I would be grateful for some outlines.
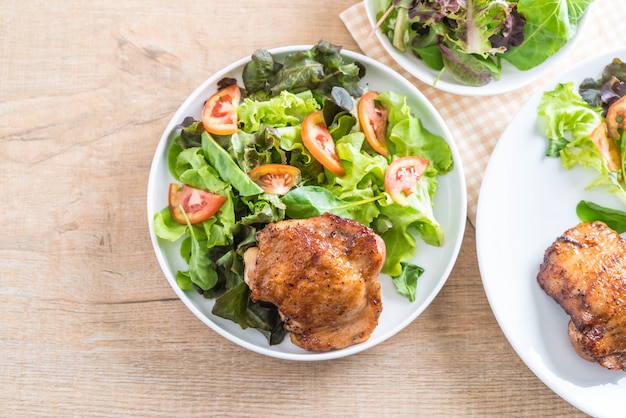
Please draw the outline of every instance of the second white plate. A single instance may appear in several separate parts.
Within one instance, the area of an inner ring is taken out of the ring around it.
[[[538,120],[537,109],[543,92],[554,88],[557,83],[573,81],[577,87],[584,77],[599,78],[604,67],[616,56],[626,61],[626,48],[598,56],[573,68],[543,88],[526,103],[503,133],[492,155],[485,173],[479,197],[476,226],[476,242],[479,266],[487,297],[498,322],[513,348],[530,369],[551,389],[574,406],[593,416],[623,416],[626,409],[626,372],[610,371],[582,359],[574,352],[567,335],[568,316],[559,305],[543,292],[535,279],[545,251],[561,233],[580,222],[574,209],[581,198],[614,208],[624,207],[615,197],[598,190],[584,191],[596,174],[578,167],[569,171],[563,168],[559,159],[545,157],[548,141]]]

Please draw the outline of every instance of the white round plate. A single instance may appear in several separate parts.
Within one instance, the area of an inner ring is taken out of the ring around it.
[[[348,61],[358,61],[366,66],[367,73],[361,83],[363,87],[369,86],[380,91],[392,90],[406,95],[414,114],[420,118],[427,129],[445,138],[451,148],[456,168],[441,177],[435,200],[435,214],[444,229],[446,243],[441,247],[432,247],[418,240],[418,251],[413,263],[426,268],[419,280],[416,299],[412,303],[396,292],[390,277],[380,275],[383,310],[377,327],[367,342],[340,350],[323,353],[308,352],[292,344],[288,336],[281,344],[270,346],[261,332],[251,329],[243,330],[235,323],[212,315],[211,310],[214,303],[195,292],[180,291],[175,279],[175,272],[180,269],[186,270],[186,265],[178,253],[179,243],[171,244],[157,238],[154,232],[152,220],[155,213],[167,206],[167,185],[174,180],[168,170],[166,158],[168,147],[174,136],[172,131],[186,116],[191,115],[199,119],[204,101],[215,92],[217,82],[224,77],[238,78],[241,86],[241,71],[250,58],[242,59],[217,72],[196,89],[180,107],[166,128],[156,150],[150,173],[147,196],[147,211],[151,238],[158,261],[168,281],[178,296],[195,315],[213,330],[231,341],[255,352],[274,357],[293,360],[319,360],[337,358],[356,353],[379,344],[403,329],[423,312],[441,289],[448,277],[458,255],[464,232],[466,217],[466,190],[461,160],[449,130],[440,116],[424,96],[412,85],[399,75],[376,61],[354,52],[342,51],[342,56]],[[313,46],[292,46],[270,50],[280,61],[286,54],[301,50],[308,50]]]
[[[600,190],[585,190],[595,176],[595,172],[578,167],[568,170],[562,167],[560,159],[545,157],[548,141],[543,134],[545,126],[538,118],[537,109],[543,92],[551,90],[560,82],[574,81],[576,88],[585,77],[599,78],[604,67],[616,56],[626,61],[626,48],[596,57],[573,68],[545,86],[526,103],[505,130],[495,148],[486,170],[479,196],[476,226],[476,242],[479,266],[485,291],[494,314],[507,339],[526,365],[551,389],[575,407],[593,416],[623,416],[626,409],[626,373],[619,371],[609,371],[598,365],[582,359],[574,352],[567,335],[569,317],[558,304],[539,287],[536,278],[545,251],[559,235],[580,222],[574,209],[582,198],[612,208],[624,208],[617,198]]]
[[[432,69],[410,51],[401,52],[393,46],[390,40],[379,29],[375,32],[378,39],[387,53],[403,68],[419,80],[440,90],[456,94],[470,96],[483,96],[503,94],[522,88],[533,83],[548,73],[562,59],[567,55],[579,37],[588,15],[588,11],[580,21],[575,35],[564,47],[541,64],[529,70],[521,71],[502,59],[502,71],[500,80],[495,80],[484,86],[477,87],[465,85],[453,79],[449,73],[444,71],[440,76],[440,71]],[[366,12],[373,28],[377,23],[375,6],[376,0],[364,0]]]

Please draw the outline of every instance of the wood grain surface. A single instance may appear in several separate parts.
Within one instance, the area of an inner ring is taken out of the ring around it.
[[[146,200],[148,175],[154,151],[167,122],[188,94],[213,72],[259,48],[316,43],[321,38],[357,51],[356,44],[337,16],[356,0],[321,0],[317,2],[265,0],[127,2],[118,0],[96,1],[0,1],[0,180],[3,201],[0,220],[0,416],[185,416],[569,416],[583,415],[544,385],[519,359],[498,327],[484,293],[477,264],[474,230],[469,224],[457,264],[442,292],[418,319],[395,337],[368,351],[340,360],[307,363],[283,361],[255,354],[229,342],[205,326],[179,301],[159,268],[149,239]]]

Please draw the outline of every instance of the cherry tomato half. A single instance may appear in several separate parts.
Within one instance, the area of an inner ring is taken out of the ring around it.
[[[606,121],[608,132],[608,136],[613,139],[618,139],[620,136],[618,128],[626,129],[626,96],[624,96],[619,99],[610,105],[607,111],[606,117]]]
[[[341,177],[346,174],[342,163],[337,155],[334,142],[324,122],[322,111],[317,111],[307,116],[302,123],[302,140],[304,145],[317,161],[319,161],[323,166],[336,175]]]
[[[429,160],[415,156],[408,156],[394,160],[386,170],[384,184],[387,192],[395,202],[406,206],[407,202],[406,197],[415,192],[417,184],[429,165]]]
[[[186,185],[181,188],[178,184],[171,183],[169,187],[169,192],[168,196],[170,213],[175,221],[186,226],[187,222],[182,211],[183,209],[191,224],[195,224],[210,218],[218,212],[227,199],[225,196],[218,195]]]
[[[219,90],[208,99],[204,106],[202,113],[202,119],[203,125],[206,131],[212,134],[221,135],[226,135],[236,133],[238,125],[237,112],[237,108],[241,99],[241,92],[237,83]]]
[[[608,168],[612,171],[619,171],[621,167],[621,160],[620,151],[614,139],[608,137],[607,124],[601,123],[591,132],[591,139],[597,147],[602,155],[607,160]]]
[[[249,171],[248,174],[252,180],[262,188],[266,193],[283,195],[289,192],[291,188],[301,182],[301,171],[296,167],[284,164],[263,164]]]
[[[367,140],[374,150],[383,155],[388,156],[388,149],[386,143],[387,114],[388,112],[386,108],[382,106],[376,105],[375,100],[378,95],[377,91],[368,91],[361,97],[357,108],[359,121],[363,131]]]

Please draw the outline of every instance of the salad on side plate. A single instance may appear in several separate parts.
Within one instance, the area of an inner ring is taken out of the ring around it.
[[[605,66],[600,76],[591,75],[583,80],[577,88],[573,82],[558,83],[553,90],[544,92],[538,108],[538,113],[545,124],[545,135],[549,141],[546,153],[549,157],[560,158],[562,165],[568,169],[578,165],[595,170],[597,174],[595,179],[587,188],[600,187],[613,194],[626,206],[626,63],[619,58],[615,58]],[[587,222],[600,220],[619,233],[626,232],[626,214],[624,210],[604,207],[590,201],[581,200],[576,207],[577,214],[581,221]]]
[[[439,176],[454,168],[450,147],[443,138],[428,131],[407,104],[406,98],[398,92],[363,89],[359,83],[366,69],[357,62],[344,62],[338,46],[322,41],[309,50],[288,54],[280,63],[269,51],[257,50],[243,69],[241,80],[226,78],[219,81],[214,94],[207,98],[200,121],[190,116],[180,122],[167,152],[169,171],[177,181],[169,186],[169,205],[154,215],[153,227],[158,239],[180,243],[180,253],[188,266],[175,274],[180,289],[197,292],[216,301],[211,313],[235,322],[243,328],[254,328],[266,335],[270,344],[280,344],[285,334],[276,308],[267,303],[250,301],[250,289],[244,281],[243,252],[256,243],[255,234],[267,224],[290,218],[309,218],[326,212],[355,220],[373,229],[385,242],[388,254],[382,272],[390,275],[398,292],[413,301],[423,267],[409,263],[416,251],[415,231],[428,245],[441,246],[444,240],[443,230],[434,215],[433,204]]]
[[[394,48],[401,52],[409,51],[431,68],[442,73],[446,71],[458,82],[466,86],[480,87],[500,78],[502,71],[502,60],[506,61],[520,71],[526,71],[538,66],[565,46],[576,34],[578,24],[593,0],[573,0],[561,1],[521,0],[517,1],[495,0],[373,0],[373,8],[377,22],[376,28],[388,38]]]

